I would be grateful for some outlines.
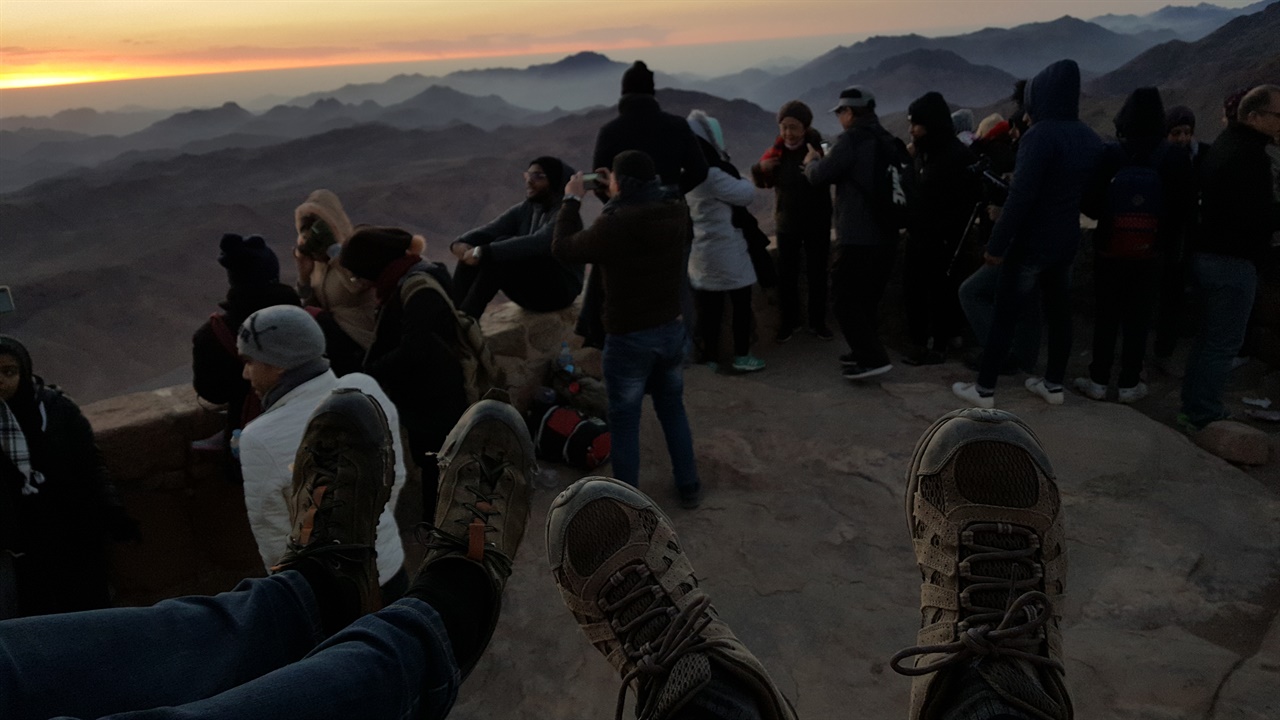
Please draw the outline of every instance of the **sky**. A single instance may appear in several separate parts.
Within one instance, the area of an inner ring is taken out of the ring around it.
[[[349,82],[379,81],[399,72],[441,73],[466,67],[524,66],[591,49],[621,60],[642,56],[660,70],[716,76],[777,59],[807,60],[831,48],[873,35],[912,32],[935,35],[1054,19],[1065,14],[1086,18],[1107,13],[1148,13],[1168,4],[1190,5],[1196,0],[361,0],[0,0],[0,116],[86,105],[107,109],[125,105],[168,107],[234,99],[243,101],[274,93],[292,96]],[[1252,0],[1217,0],[1215,4],[1239,8]],[[143,78],[186,78],[169,82],[118,82]]]

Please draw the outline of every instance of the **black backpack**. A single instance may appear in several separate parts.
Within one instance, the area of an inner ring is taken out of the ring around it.
[[[909,221],[909,207],[914,204],[915,190],[913,162],[904,142],[881,127],[877,126],[871,129],[876,145],[874,157],[874,183],[869,196],[871,212],[878,225],[887,234],[906,229]]]
[[[1168,146],[1163,144],[1144,162],[1129,159],[1114,175],[1108,185],[1104,220],[1106,229],[1097,251],[1105,257],[1142,259],[1155,257],[1161,215],[1164,211],[1164,195],[1163,182],[1158,170]]]

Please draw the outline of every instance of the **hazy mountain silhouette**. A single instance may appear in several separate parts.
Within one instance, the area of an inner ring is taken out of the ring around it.
[[[1123,15],[1109,14],[1091,18],[1090,21],[1113,31],[1123,33],[1133,33],[1166,30],[1175,32],[1179,39],[1190,41],[1201,39],[1237,17],[1258,12],[1276,0],[1265,0],[1243,8],[1227,8],[1207,3],[1201,3],[1195,6],[1166,6],[1153,12],[1142,15],[1131,14]]]
[[[13,286],[21,313],[5,317],[5,331],[19,334],[39,353],[42,371],[85,401],[112,395],[189,364],[191,352],[185,341],[225,293],[225,276],[216,261],[218,239],[223,232],[262,233],[280,258],[285,282],[292,282],[293,208],[318,186],[335,190],[354,221],[398,225],[427,235],[431,257],[446,259],[448,240],[496,215],[523,196],[522,172],[532,158],[549,153],[585,169],[599,127],[617,114],[615,108],[601,108],[534,127],[506,127],[490,132],[467,124],[432,130],[404,130],[380,124],[365,124],[262,147],[240,147],[161,157],[142,151],[0,196],[0,247],[5,247],[5,282]],[[696,106],[720,119],[731,151],[744,171],[774,139],[774,114],[745,101],[727,101],[698,93],[663,90],[658,96],[665,109],[683,116]],[[761,191],[756,213],[768,227],[771,195]],[[587,210],[597,213],[599,205],[592,199]]]
[[[36,130],[54,130],[77,133],[85,135],[123,135],[138,131],[172,114],[174,111],[154,110],[100,112],[91,108],[77,108],[60,111],[51,116],[18,116],[0,117],[0,129],[16,131],[25,128]]]
[[[1155,86],[1160,88],[1166,105],[1185,104],[1193,108],[1200,119],[1199,132],[1208,139],[1216,135],[1223,97],[1239,88],[1275,81],[1280,75],[1280,4],[1272,4],[1259,12],[1236,18],[1209,35],[1195,42],[1173,41],[1154,47],[1123,66],[1088,83],[1085,90],[1090,94],[1101,97],[1123,97],[1139,86]]]
[[[1018,77],[1030,76],[1050,63],[1063,58],[1074,58],[1085,71],[1105,72],[1120,66],[1143,51],[1172,37],[1169,32],[1126,35],[1113,32],[1093,23],[1066,16],[1054,21],[1020,25],[1009,29],[989,28],[962,35],[934,38],[918,35],[876,36],[849,46],[837,47],[803,66],[768,82],[749,97],[766,106],[777,105],[813,89],[839,82],[853,73],[876,67],[887,59],[918,49],[946,50],[954,53],[970,63],[996,67]],[[888,92],[890,88],[872,87],[877,94]],[[930,89],[946,90],[945,86],[938,85]]]

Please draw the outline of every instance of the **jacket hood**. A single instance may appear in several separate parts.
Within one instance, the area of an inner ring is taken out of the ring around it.
[[[1165,136],[1165,114],[1161,97],[1156,87],[1143,87],[1135,90],[1130,94],[1114,119],[1117,137],[1130,139],[1143,138],[1161,138]]]
[[[729,159],[719,122],[714,118],[707,115],[704,111],[695,109],[688,115],[687,120],[689,126],[696,137],[712,146],[722,161]]]
[[[937,92],[929,92],[910,104],[908,114],[911,123],[924,126],[928,132],[927,137],[940,139],[944,137],[954,136],[956,132],[953,125],[951,111],[942,95]]]
[[[568,181],[576,172],[572,166],[560,159],[552,156],[541,156],[530,161],[529,165],[538,164],[547,175],[547,180],[549,184],[549,195],[553,202],[564,196],[564,188]]]
[[[295,209],[295,228],[301,233],[303,221],[307,216],[313,216],[324,220],[334,234],[338,244],[344,244],[353,235],[353,227],[338,198],[334,193],[326,189],[320,189],[311,193],[305,201]]]
[[[1074,60],[1061,60],[1048,66],[1027,83],[1025,91],[1025,110],[1034,122],[1053,120],[1078,120],[1081,81],[1079,67]]]

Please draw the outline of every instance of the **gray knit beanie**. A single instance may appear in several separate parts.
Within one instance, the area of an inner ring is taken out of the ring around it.
[[[322,357],[325,351],[325,340],[322,330],[310,313],[298,306],[278,305],[258,310],[247,317],[239,329],[237,347],[240,354],[266,364],[288,370]]]

